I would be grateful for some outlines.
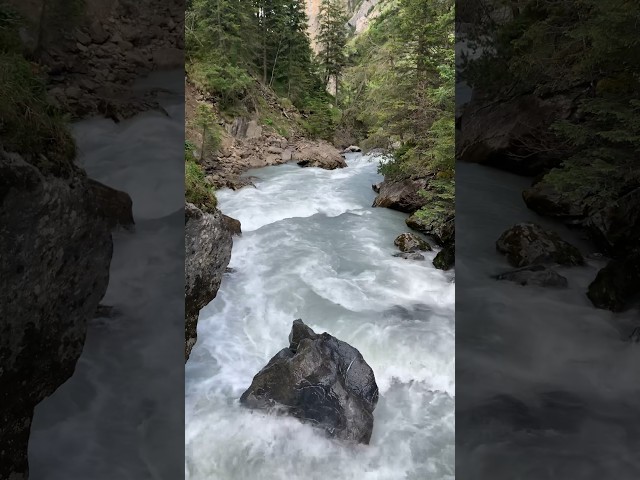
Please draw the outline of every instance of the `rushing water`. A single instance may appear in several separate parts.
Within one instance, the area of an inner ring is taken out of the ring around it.
[[[136,232],[115,232],[109,285],[103,303],[114,307],[114,316],[90,321],[85,346],[73,376],[52,395],[36,408],[29,447],[30,477],[35,480],[53,480],[176,479],[182,476],[183,401],[184,325],[184,186],[175,180],[183,178],[184,101],[182,72],[152,76],[139,88],[160,86],[171,90],[162,100],[169,117],[157,112],[148,112],[118,124],[101,118],[78,122],[73,128],[79,151],[79,160],[90,176],[108,185],[128,192],[132,198]]]
[[[562,480],[566,479],[595,480],[613,479],[630,480],[640,478],[640,374],[640,344],[628,342],[627,338],[640,319],[638,308],[619,315],[594,308],[585,294],[587,286],[606,261],[589,259],[586,266],[558,269],[570,282],[565,291],[494,281],[490,276],[510,269],[505,259],[495,251],[495,241],[505,229],[518,222],[533,221],[556,231],[587,254],[592,253],[592,245],[576,233],[551,220],[540,217],[526,208],[520,193],[531,181],[479,165],[458,163],[456,175],[457,264],[456,343],[457,375],[457,476],[465,480]]]
[[[216,299],[199,314],[198,339],[186,368],[186,477],[193,480],[273,479],[418,480],[454,478],[454,293],[453,272],[443,273],[430,264],[436,252],[426,254],[426,262],[413,262],[392,257],[394,237],[407,230],[403,214],[386,209],[370,207],[375,196],[370,186],[381,179],[376,172],[376,162],[358,154],[348,156],[348,168],[331,171],[286,165],[257,170],[256,188],[217,192],[221,211],[242,221],[243,237],[235,239],[231,263],[234,272],[226,275]],[[291,418],[275,417],[241,408],[237,400],[255,375],[276,352],[285,347],[293,319],[301,318],[318,332],[326,331],[357,348],[374,370],[381,396],[374,414],[374,429],[370,446],[348,446],[324,437],[316,429]]]

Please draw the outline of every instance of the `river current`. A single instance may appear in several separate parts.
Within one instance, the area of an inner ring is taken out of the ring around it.
[[[426,261],[409,261],[393,257],[395,236],[406,231],[405,214],[371,206],[375,195],[370,186],[383,178],[377,174],[377,160],[355,153],[347,157],[348,168],[330,171],[287,164],[253,171],[256,188],[218,191],[219,209],[242,222],[243,236],[234,240],[231,263],[216,299],[201,311],[198,329],[198,341],[186,366],[185,473],[190,480],[277,479],[430,480],[454,478],[454,405],[455,394],[454,327],[454,273],[436,270],[431,263],[436,252],[426,252]],[[357,348],[374,371],[381,395],[374,413],[374,429],[370,445],[352,447],[324,437],[321,432],[296,420],[249,411],[241,407],[237,400],[266,362],[286,344],[293,319],[301,318],[318,333],[326,331]]]

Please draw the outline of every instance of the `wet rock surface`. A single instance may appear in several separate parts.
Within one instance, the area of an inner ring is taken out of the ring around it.
[[[324,430],[329,436],[348,441],[369,444],[373,427],[373,412],[378,400],[378,390],[373,372],[358,350],[327,333],[317,334],[300,320],[295,320],[289,338],[289,346],[278,352],[254,378],[250,386],[241,396],[240,403],[248,408],[290,415]]]
[[[187,203],[185,209],[185,315],[185,362],[188,358],[197,339],[197,323],[200,310],[215,298],[230,260],[232,247],[232,232],[229,228],[229,223],[217,209],[213,214],[204,213],[192,204]]]
[[[401,258],[406,260],[423,261],[425,260],[425,256],[417,252],[401,252],[393,255],[394,257]]]
[[[611,310],[617,312],[625,310],[634,299],[640,297],[640,249],[636,249],[620,258],[611,260],[604,268],[600,270],[593,282],[589,285],[587,295],[595,307]]]
[[[398,247],[401,252],[431,251],[432,249],[431,245],[427,242],[420,238],[416,235],[411,233],[403,233],[397,237],[394,241],[394,245]]]
[[[574,246],[563,240],[557,233],[547,230],[536,224],[530,223],[521,223],[515,225],[504,232],[496,242],[496,247],[498,251],[506,256],[509,263],[515,267],[523,267],[536,264],[555,263],[568,266],[584,264],[584,260],[579,250]]]
[[[432,263],[438,269],[445,271],[449,270],[455,266],[455,245],[451,244],[446,246],[441,250],[437,254]]]
[[[27,453],[30,427],[35,406],[52,393],[74,373],[76,363],[82,352],[88,323],[92,319],[107,288],[112,251],[112,241],[108,222],[101,214],[87,177],[79,170],[70,170],[64,178],[44,173],[18,155],[0,151],[0,274],[3,284],[0,294],[1,317],[0,336],[0,444],[0,478],[22,479],[28,476]]]
[[[541,265],[533,265],[500,274],[495,277],[498,280],[509,281],[524,286],[530,285],[543,287],[562,288],[568,287],[568,280],[563,276],[554,270]]]
[[[411,214],[426,205],[426,200],[418,192],[427,187],[427,179],[420,179],[414,180],[408,179],[398,181],[390,180],[386,180],[372,187],[378,194],[373,204],[374,207],[384,207]]]

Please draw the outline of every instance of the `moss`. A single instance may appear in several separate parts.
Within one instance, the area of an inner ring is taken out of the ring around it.
[[[193,204],[205,212],[211,213],[217,206],[217,200],[214,189],[206,182],[204,170],[197,162],[193,154],[195,147],[192,142],[186,141],[185,144],[185,197],[186,201]]]
[[[38,65],[27,61],[20,52],[21,46],[17,31],[20,23],[17,16],[4,6],[0,6],[0,40],[2,40],[0,52],[0,133],[0,139],[6,150],[19,153],[45,173],[64,175],[74,169],[73,162],[76,151],[75,143],[69,130],[67,120],[62,113],[47,102],[45,78],[40,72]]]

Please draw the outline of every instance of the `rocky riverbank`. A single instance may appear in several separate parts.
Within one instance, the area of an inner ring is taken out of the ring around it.
[[[559,92],[544,97],[528,94],[490,103],[479,94],[465,108],[458,120],[457,155],[458,160],[484,164],[522,175],[534,177],[531,186],[523,191],[523,200],[530,209],[541,215],[557,219],[573,229],[580,229],[588,236],[599,253],[608,257],[610,261],[588,288],[588,296],[596,307],[619,311],[627,308],[640,293],[640,280],[629,265],[637,265],[637,254],[635,250],[640,233],[640,177],[638,169],[629,164],[594,160],[579,162],[571,159],[571,149],[551,132],[550,126],[557,121],[568,120],[579,122],[579,101],[586,93],[585,89],[576,88],[568,92]]]

